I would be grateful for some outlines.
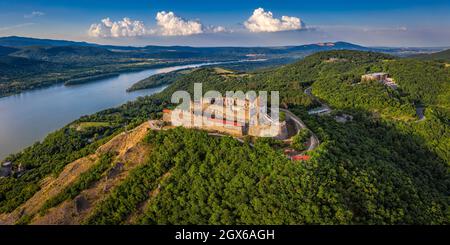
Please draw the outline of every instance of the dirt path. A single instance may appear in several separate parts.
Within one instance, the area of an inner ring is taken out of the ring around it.
[[[48,177],[44,179],[41,183],[41,189],[33,196],[29,199],[23,204],[10,213],[5,213],[0,215],[0,223],[7,224],[13,224],[19,220],[23,215],[33,215],[39,211],[45,201],[59,193],[65,188],[75,181],[79,176],[81,174],[87,171],[95,163],[98,158],[98,154],[93,154],[77,160],[67,165],[57,178],[52,177]]]
[[[10,213],[0,215],[0,223],[9,224],[13,224],[24,215],[35,216],[30,223],[37,224],[74,224],[79,223],[91,210],[100,199],[105,196],[105,192],[107,192],[113,188],[125,178],[130,170],[145,161],[145,156],[148,151],[141,142],[147,133],[149,128],[148,121],[130,131],[122,133],[118,135],[97,149],[96,153],[87,156],[79,159],[67,165],[57,178],[48,177],[42,181],[40,190],[32,197],[14,211]],[[95,163],[99,156],[107,152],[115,152],[117,155],[113,162],[123,164],[121,171],[112,177],[104,177],[90,188],[81,192],[82,193],[72,200],[68,200],[49,210],[42,218],[38,213],[45,201],[53,197],[62,191],[68,186],[76,181],[81,174],[89,170]]]
[[[48,213],[42,217],[38,216],[31,222],[34,224],[80,224],[88,217],[97,204],[107,197],[107,194],[127,178],[131,170],[145,162],[146,156],[149,151],[148,147],[143,144],[142,140],[148,132],[149,124],[146,122],[134,129],[120,135],[115,139],[100,147],[97,151],[106,152],[115,152],[119,155],[113,160],[114,168],[104,176],[96,183],[89,188],[83,191],[76,197],[72,200],[67,200],[56,207],[50,209]]]

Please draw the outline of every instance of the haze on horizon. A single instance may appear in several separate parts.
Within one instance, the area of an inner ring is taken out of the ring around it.
[[[345,41],[367,46],[415,47],[450,47],[450,2],[441,0],[395,1],[382,0],[374,1],[339,1],[326,0],[318,2],[303,2],[283,0],[275,2],[253,0],[245,1],[220,1],[193,0],[189,1],[175,0],[165,1],[141,0],[124,3],[123,1],[79,1],[22,0],[14,2],[0,2],[0,36],[20,36],[81,41],[105,44],[138,46],[155,45],[220,46],[271,46],[298,45],[310,43],[336,41]]]

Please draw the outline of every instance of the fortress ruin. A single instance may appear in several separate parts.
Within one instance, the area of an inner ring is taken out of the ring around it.
[[[167,109],[163,109],[163,120],[175,126],[182,126],[188,128],[195,128],[227,134],[238,137],[247,135],[261,137],[271,137],[279,139],[286,139],[288,136],[286,122],[277,120],[269,116],[262,105],[262,102],[259,97],[253,100],[247,99],[241,99],[233,97],[220,97],[216,98],[203,98],[197,102],[190,101],[188,108],[177,108],[173,110]]]

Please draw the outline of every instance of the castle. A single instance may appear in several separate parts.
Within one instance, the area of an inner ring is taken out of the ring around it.
[[[174,126],[181,126],[189,128],[196,128],[228,134],[239,137],[247,135],[261,137],[273,137],[279,139],[285,139],[288,135],[285,121],[281,122],[270,117],[267,113],[262,111],[261,102],[259,97],[253,100],[245,99],[241,99],[233,97],[221,97],[217,98],[204,98],[197,102],[190,102],[188,108],[177,108],[173,110],[163,109],[163,120],[170,123]]]
[[[377,81],[395,90],[399,87],[397,85],[395,82],[392,78],[390,78],[388,73],[380,72],[376,73],[374,73],[362,75],[361,80],[364,81],[370,81],[372,80]]]

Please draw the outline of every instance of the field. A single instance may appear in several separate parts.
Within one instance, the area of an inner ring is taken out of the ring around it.
[[[111,123],[107,122],[81,122],[71,126],[77,129],[75,130],[82,131],[80,130],[85,130],[90,128],[101,127],[107,127],[111,126]]]

